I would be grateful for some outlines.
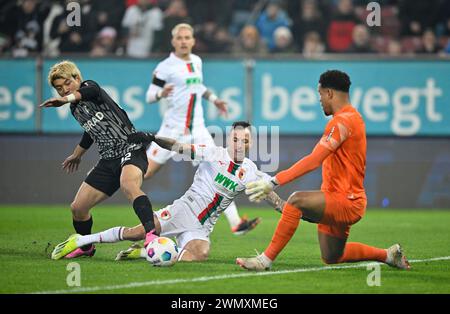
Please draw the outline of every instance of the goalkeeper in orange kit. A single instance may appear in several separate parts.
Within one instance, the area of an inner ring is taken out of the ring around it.
[[[318,90],[322,107],[326,116],[333,116],[326,126],[324,134],[311,153],[286,170],[280,172],[270,179],[247,183],[246,191],[251,201],[257,202],[266,198],[276,186],[284,185],[300,177],[322,165],[323,182],[320,191],[300,191],[293,193],[283,207],[282,214],[270,244],[262,254],[252,258],[237,258],[236,263],[245,269],[254,270],[267,270],[295,233],[301,218],[318,224],[318,237],[323,261],[328,264],[363,261],[378,261],[402,269],[409,269],[410,266],[399,244],[395,244],[386,250],[355,242],[347,242],[350,227],[361,219],[365,212],[367,200],[363,184],[366,164],[366,140],[365,125],[362,117],[350,103],[349,96],[350,78],[346,73],[336,70],[325,72],[320,76]]]

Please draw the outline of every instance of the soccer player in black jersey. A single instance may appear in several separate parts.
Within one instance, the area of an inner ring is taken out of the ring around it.
[[[96,248],[92,245],[73,250],[77,237],[90,234],[93,222],[90,210],[96,205],[111,196],[120,188],[133,206],[135,212],[144,226],[146,233],[146,244],[156,237],[154,232],[155,228],[151,201],[141,189],[143,177],[147,170],[148,163],[145,148],[140,144],[129,144],[126,137],[136,131],[125,111],[117,104],[111,98],[97,83],[91,80],[83,81],[79,69],[73,62],[63,61],[54,65],[49,72],[48,79],[49,85],[55,88],[60,97],[49,99],[40,105],[40,108],[57,107],[70,103],[71,113],[85,131],[81,140],[71,155],[65,159],[62,165],[64,170],[71,173],[77,170],[82,156],[95,141],[101,158],[81,185],[71,205],[74,226],[76,233],[63,242],[56,246],[52,254],[52,259],[69,258],[84,256],[93,256]],[[117,228],[111,230],[102,242],[115,242],[122,239],[123,228]]]

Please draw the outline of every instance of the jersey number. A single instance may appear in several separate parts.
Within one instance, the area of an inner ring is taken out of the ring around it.
[[[126,153],[124,157],[122,157],[121,162],[122,166],[127,160],[128,162],[131,158],[131,152],[127,152],[129,153]]]

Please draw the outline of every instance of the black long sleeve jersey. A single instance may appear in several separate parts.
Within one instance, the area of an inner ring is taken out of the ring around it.
[[[129,119],[126,113],[95,81],[88,80],[81,83],[79,91],[82,98],[78,103],[72,103],[70,106],[71,112],[74,117],[83,128],[85,130],[84,139],[86,138],[86,133],[97,145],[101,158],[108,160],[122,157],[127,153],[131,151],[140,149],[143,145],[127,144],[127,135],[137,132]],[[88,149],[91,143],[88,143],[87,147],[83,147]]]

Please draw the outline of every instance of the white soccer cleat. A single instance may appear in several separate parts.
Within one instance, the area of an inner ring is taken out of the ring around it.
[[[391,266],[396,268],[408,270],[412,269],[406,257],[403,252],[402,248],[400,244],[395,244],[393,245],[387,249],[387,259],[386,263]]]
[[[247,270],[259,271],[270,270],[271,266],[271,264],[267,264],[264,260],[262,254],[260,254],[255,257],[245,258],[237,258],[236,260],[236,264]]]

